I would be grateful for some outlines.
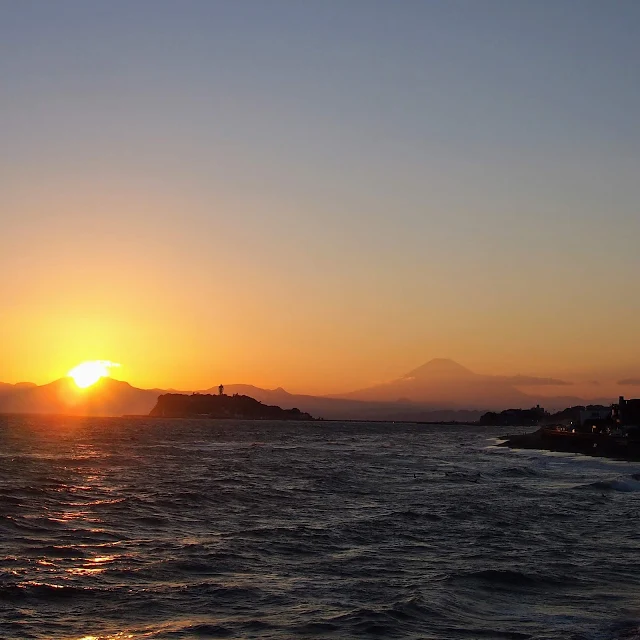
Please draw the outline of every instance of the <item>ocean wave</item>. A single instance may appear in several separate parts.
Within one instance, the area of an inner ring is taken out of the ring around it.
[[[65,525],[55,519],[46,517],[39,517],[33,518],[21,516],[4,515],[0,517],[0,525],[27,532],[40,533],[51,536],[52,530],[61,530],[65,528]]]
[[[542,475],[539,471],[531,467],[518,467],[512,466],[501,469],[496,474],[496,475],[509,478],[538,477]]]
[[[599,481],[586,485],[586,487],[602,491],[612,491],[628,493],[640,491],[640,481],[632,477],[628,478],[612,479],[611,480]]]
[[[227,627],[219,624],[212,624],[203,623],[187,625],[172,631],[164,631],[163,636],[167,638],[225,638],[233,635],[233,631]]]
[[[356,635],[370,635],[382,637],[393,637],[400,636],[411,630],[415,631],[421,628],[428,622],[432,624],[437,620],[445,620],[446,616],[440,608],[428,605],[419,595],[398,600],[389,605],[377,607],[358,607],[344,613],[324,615],[320,617],[313,617],[319,610],[307,612],[306,617],[313,618],[302,624],[294,625],[288,629],[294,635],[314,635],[322,637],[326,634],[343,634],[348,633]]]
[[[105,594],[105,589],[99,589],[88,587],[80,587],[68,585],[57,585],[53,584],[29,582],[30,583],[23,583],[5,584],[0,587],[0,601],[16,601],[27,600],[50,601],[62,599],[85,597],[97,597]]]
[[[445,617],[445,613],[440,608],[429,605],[423,597],[419,596],[411,596],[394,602],[389,612],[395,619],[417,621],[432,620]]]
[[[207,600],[219,603],[255,602],[263,593],[259,588],[244,586],[233,584],[228,585],[210,582],[195,583],[180,585],[163,584],[159,585],[155,588],[156,593],[164,593],[179,594],[193,598],[201,598],[206,597]]]
[[[70,559],[84,559],[87,554],[76,546],[46,545],[47,546],[33,547],[29,550],[30,555],[35,556],[44,556],[49,558]]]
[[[608,624],[603,628],[598,628],[592,633],[573,637],[572,640],[640,640],[640,622],[637,620],[622,619],[612,624]]]
[[[336,626],[340,630],[348,630],[355,634],[359,635],[363,634],[382,637],[397,637],[403,634],[401,626],[391,612],[383,610],[377,610],[365,607],[361,607],[344,614],[339,615],[323,622]]]
[[[554,585],[571,582],[572,578],[570,576],[564,577],[559,577],[551,575],[544,575],[511,569],[486,569],[477,571],[461,573],[452,576],[453,581],[472,582],[480,582],[495,586],[510,587],[522,587],[526,588],[537,587],[547,585]]]

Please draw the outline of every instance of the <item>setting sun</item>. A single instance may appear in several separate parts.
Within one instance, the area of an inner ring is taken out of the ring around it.
[[[77,386],[81,388],[86,388],[96,383],[101,377],[108,377],[110,368],[119,366],[119,364],[108,361],[101,360],[99,361],[87,361],[80,364],[75,367],[68,372],[68,376],[72,378]]]

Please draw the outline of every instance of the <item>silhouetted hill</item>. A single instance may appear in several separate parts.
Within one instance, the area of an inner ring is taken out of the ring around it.
[[[246,395],[266,403],[273,402],[280,404],[278,400],[282,399],[286,401],[292,398],[297,397],[280,387],[272,390],[259,388],[253,385],[241,384],[232,384],[228,385],[224,385],[224,390],[227,395]],[[218,385],[205,390],[200,391],[197,393],[218,395]]]
[[[526,393],[518,387],[545,386],[564,386],[570,384],[564,381],[551,378],[540,378],[533,376],[494,376],[478,374],[449,359],[434,359],[411,371],[398,379],[339,396],[345,398],[367,401],[387,402],[400,400],[429,405],[433,408],[501,409],[506,406],[522,408],[527,408],[540,402],[541,398]],[[580,401],[580,398],[558,398],[557,401],[545,398],[556,406],[566,406],[567,401]]]
[[[34,383],[26,382],[22,382],[14,384],[11,384],[0,382],[0,397],[11,394],[21,390],[32,388],[38,386]]]
[[[289,409],[264,404],[253,398],[243,395],[223,395],[201,394],[196,393],[191,395],[177,394],[164,394],[159,397],[155,406],[150,412],[150,416],[161,417],[198,417],[221,418],[275,420],[313,420],[312,416],[302,412],[297,408]]]
[[[9,413],[26,413],[115,416],[131,413],[148,414],[155,403],[159,394],[154,391],[138,389],[125,382],[105,377],[87,389],[79,389],[71,378],[63,378],[42,386],[22,386],[7,394],[0,395],[0,412]]]

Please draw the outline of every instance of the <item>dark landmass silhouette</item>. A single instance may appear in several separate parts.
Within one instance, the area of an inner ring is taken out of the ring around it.
[[[42,386],[21,386],[11,393],[0,396],[0,413],[23,413],[46,414],[99,416],[118,416],[130,413],[147,413],[157,400],[158,392],[153,390],[143,390],[132,387],[129,383],[105,377],[86,389],[79,389],[71,378],[63,378]]]
[[[619,438],[600,433],[576,433],[559,431],[543,427],[532,433],[515,435],[510,435],[507,440],[499,445],[519,449],[532,449],[581,454],[591,456],[611,458],[628,461],[640,461],[640,434],[633,437]]]
[[[540,407],[535,407],[530,409],[509,409],[499,412],[488,412],[482,415],[479,421],[480,426],[537,426],[550,415],[550,414]]]
[[[581,413],[585,411],[603,411],[611,409],[611,404],[591,404],[574,406],[552,413],[546,411],[540,407],[534,407],[530,409],[509,409],[498,412],[491,411],[483,414],[478,422],[485,426],[537,426],[542,424],[553,425],[568,425],[579,422]]]
[[[511,435],[502,445],[514,448],[537,449],[616,458],[632,461],[640,461],[640,399],[625,399],[622,395],[618,402],[609,406],[572,407],[551,416],[538,407],[531,411],[538,412],[539,418],[538,423],[543,422],[543,427],[532,433]],[[493,418],[493,415],[485,414],[484,418]]]
[[[310,414],[302,412],[298,408],[284,409],[278,406],[266,405],[251,397],[245,395],[207,394],[196,393],[191,395],[179,394],[165,394],[159,396],[156,404],[149,415],[155,417],[188,418],[202,417],[207,418],[222,418],[252,420],[314,420]]]
[[[225,384],[226,393],[250,396],[262,403],[289,409],[297,408],[312,415],[326,419],[434,422],[476,422],[486,411],[499,411],[507,407],[526,409],[539,404],[550,410],[586,404],[582,398],[573,396],[544,397],[530,392],[538,387],[566,388],[569,383],[561,380],[528,376],[487,376],[475,373],[452,360],[435,359],[417,368],[396,380],[342,395],[320,396],[292,394],[281,388],[266,389],[244,384]],[[130,414],[147,415],[153,409],[159,396],[173,390],[136,388],[125,382],[106,377],[85,390],[80,390],[69,377],[41,386],[25,383],[16,385],[0,384],[0,412],[116,416]],[[593,398],[592,402],[610,404],[615,398]],[[218,394],[218,385],[199,393]],[[192,393],[187,389],[178,393]]]
[[[13,384],[11,384],[0,382],[0,397],[7,395],[13,394],[14,392],[35,387],[38,385],[28,382],[24,382]]]

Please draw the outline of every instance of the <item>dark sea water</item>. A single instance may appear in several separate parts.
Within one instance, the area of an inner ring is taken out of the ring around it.
[[[392,424],[287,423],[45,418],[12,418],[0,428],[0,639],[245,638],[533,638],[595,640],[640,638],[640,483],[632,479],[639,465],[492,447],[503,429]]]

